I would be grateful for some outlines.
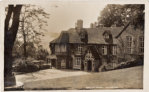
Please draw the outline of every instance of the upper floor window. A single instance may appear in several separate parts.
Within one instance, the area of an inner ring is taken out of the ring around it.
[[[145,37],[141,36],[139,38],[139,52],[142,53],[144,52],[144,38]]]
[[[105,39],[109,39],[109,34],[106,33],[104,36]]]
[[[132,37],[130,36],[126,36],[127,48],[127,53],[131,54],[132,52]]]
[[[85,34],[83,33],[80,34],[81,39],[84,39],[85,38]]]
[[[82,52],[82,46],[80,45],[78,45],[78,52]]]
[[[55,52],[60,52],[60,48],[59,45],[55,45]]]
[[[102,53],[103,55],[107,55],[107,46],[102,46]]]
[[[60,46],[61,50],[60,48],[61,52],[66,52],[66,45],[65,44],[61,44]]]
[[[92,59],[92,54],[90,50],[88,50],[87,53],[86,58],[90,59],[91,57]]]
[[[66,52],[67,49],[65,44],[58,44],[56,45],[55,46],[55,51],[58,52]]]
[[[112,54],[115,55],[117,54],[117,46],[113,46],[112,49]]]

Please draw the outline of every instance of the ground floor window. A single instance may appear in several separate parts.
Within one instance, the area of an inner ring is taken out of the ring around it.
[[[112,49],[112,54],[115,55],[117,54],[117,46],[113,46]]]
[[[81,57],[76,57],[75,64],[76,65],[81,65]]]

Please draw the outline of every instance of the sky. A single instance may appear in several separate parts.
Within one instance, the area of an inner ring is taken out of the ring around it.
[[[48,26],[46,27],[47,31],[43,32],[45,33],[45,35],[42,39],[41,45],[42,43],[43,47],[50,51],[49,46],[49,42],[58,37],[59,36],[61,31],[70,29],[75,27],[75,24],[78,19],[82,19],[83,21],[83,27],[87,28],[90,27],[90,23],[92,23],[96,22],[98,17],[100,16],[100,11],[107,5],[102,3],[102,4],[95,2],[50,2],[52,3],[43,4],[45,5],[40,5],[40,7],[44,8],[45,12],[49,13],[50,14],[49,18],[50,17],[47,21],[48,22]]]

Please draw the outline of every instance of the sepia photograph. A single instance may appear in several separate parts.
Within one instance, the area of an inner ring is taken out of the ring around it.
[[[66,2],[58,1],[52,1],[47,3],[41,4],[9,4],[5,6],[4,21],[4,84],[4,91],[16,91],[55,90],[100,90],[131,89],[143,89],[143,81],[144,53],[145,13],[145,4],[110,4],[94,2],[82,1],[84,2],[78,1],[74,2],[64,1]]]

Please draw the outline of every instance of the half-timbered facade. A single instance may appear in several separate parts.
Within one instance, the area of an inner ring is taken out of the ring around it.
[[[57,59],[55,60],[54,61],[56,65],[54,66],[57,68],[63,68],[76,69],[90,71],[99,71],[100,67],[102,67],[108,63],[117,63],[119,58],[120,57],[124,56],[124,55],[128,57],[134,57],[139,55],[139,53],[136,55],[135,51],[143,52],[142,53],[143,56],[144,44],[143,31],[138,30],[138,31],[135,30],[130,28],[129,26],[126,30],[126,31],[119,35],[119,34],[123,28],[124,27],[105,27],[87,28],[83,28],[83,22],[82,20],[78,20],[75,28],[72,28],[66,31],[62,31],[59,37],[50,42],[51,55],[55,55]],[[132,32],[132,33],[130,32],[131,30]],[[137,32],[139,31],[140,33]]]

